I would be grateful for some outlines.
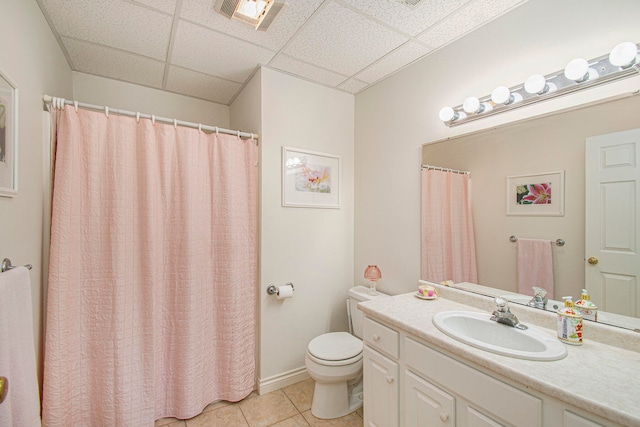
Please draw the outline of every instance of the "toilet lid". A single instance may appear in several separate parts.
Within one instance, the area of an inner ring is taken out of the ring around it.
[[[361,340],[346,332],[333,332],[321,335],[315,338],[309,343],[308,350],[310,354],[319,359],[331,361],[345,360],[356,356],[363,351],[363,344]]]

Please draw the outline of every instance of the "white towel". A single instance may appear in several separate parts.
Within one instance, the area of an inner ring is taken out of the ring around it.
[[[29,272],[25,267],[19,267],[0,274],[0,375],[8,378],[8,393],[5,400],[0,406],[0,426],[16,426],[33,427],[41,425],[40,414],[40,404],[33,330],[31,288]]]
[[[533,295],[533,287],[539,287],[547,290],[547,298],[552,299],[554,296],[554,283],[552,253],[552,244],[550,240],[530,239],[525,239],[519,238],[517,244],[517,264],[518,286],[518,292],[527,295]]]

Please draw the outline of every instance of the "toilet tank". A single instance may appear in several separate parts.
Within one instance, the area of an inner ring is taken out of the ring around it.
[[[355,286],[348,291],[350,315],[353,334],[362,340],[363,332],[364,313],[357,308],[357,304],[360,302],[381,298],[388,298],[389,296],[378,291],[376,296],[369,294],[369,288],[364,286]]]

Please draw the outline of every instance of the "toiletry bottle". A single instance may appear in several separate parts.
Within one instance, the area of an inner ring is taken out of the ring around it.
[[[578,312],[582,315],[583,319],[594,321],[597,321],[597,311],[598,307],[590,300],[590,296],[587,290],[583,288],[580,300],[575,303],[575,306]]]
[[[575,308],[571,296],[564,296],[564,307],[557,311],[557,334],[559,339],[567,344],[576,345],[582,345],[583,342],[582,337],[583,320],[581,315]]]

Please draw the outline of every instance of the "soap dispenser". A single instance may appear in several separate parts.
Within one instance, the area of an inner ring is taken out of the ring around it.
[[[583,319],[594,321],[597,321],[597,313],[598,307],[590,300],[590,296],[587,290],[583,288],[580,300],[575,303],[575,306],[578,312],[582,315]]]
[[[563,296],[564,303],[564,307],[557,311],[557,335],[560,340],[568,344],[575,345],[582,345],[583,341],[582,336],[583,319],[581,314],[575,308],[571,296]]]

